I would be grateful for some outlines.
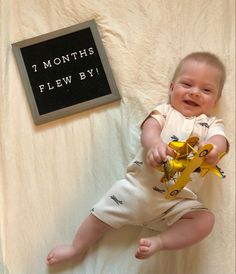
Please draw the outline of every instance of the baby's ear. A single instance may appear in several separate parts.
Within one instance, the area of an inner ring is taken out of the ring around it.
[[[174,83],[172,81],[169,85],[169,92],[168,90],[169,96],[170,94],[173,90],[174,86]]]
[[[219,101],[221,97],[222,96],[218,96],[215,101],[215,104],[216,106]]]

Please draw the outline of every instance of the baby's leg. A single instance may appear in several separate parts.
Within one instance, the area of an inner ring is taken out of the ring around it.
[[[98,219],[94,215],[90,214],[81,225],[76,234],[72,244],[70,245],[59,246],[54,248],[47,256],[47,261],[48,265],[52,265],[67,260],[77,257],[79,258],[82,257],[89,247],[95,243],[99,238],[101,238],[110,227],[110,226]]]
[[[211,231],[213,227],[214,223],[214,216],[211,212],[205,211],[194,211],[186,214],[178,221],[171,226],[165,231],[158,235],[153,237],[141,239],[139,245],[137,252],[135,253],[135,257],[139,259],[145,259],[151,256],[155,253],[160,250],[175,250],[184,248],[192,245],[198,242],[208,235]]]

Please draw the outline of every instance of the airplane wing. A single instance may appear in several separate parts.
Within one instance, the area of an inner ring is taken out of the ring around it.
[[[178,194],[186,185],[191,179],[190,178],[190,174],[200,167],[204,160],[206,155],[210,152],[213,147],[211,144],[206,144],[198,150],[198,151],[190,161],[189,159],[189,163],[186,166],[186,167],[178,178],[173,186],[171,186],[166,194],[166,199],[175,198]]]
[[[172,148],[176,153],[176,155],[175,159],[178,159],[186,157],[192,152],[194,146],[198,143],[199,139],[198,137],[193,136],[184,141],[173,141],[168,144],[168,146]]]
[[[201,166],[200,167],[200,175],[201,177],[205,176],[208,172],[209,171],[213,172],[216,175],[220,178],[224,179],[225,177],[224,172],[219,168],[221,167],[217,166],[214,167],[204,162],[203,162]],[[219,156],[219,161],[225,154],[225,152],[221,152]]]
[[[201,177],[205,176],[210,170],[212,172],[219,177],[219,178],[224,179],[225,177],[224,173],[218,166],[214,167],[208,164],[204,163],[203,163],[200,168],[200,175]]]

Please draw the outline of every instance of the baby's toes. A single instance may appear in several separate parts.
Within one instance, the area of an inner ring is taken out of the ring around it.
[[[149,247],[145,246],[140,246],[139,249],[139,253],[147,253],[149,251]]]
[[[141,239],[140,242],[140,246],[150,247],[151,245],[151,241],[147,239]]]

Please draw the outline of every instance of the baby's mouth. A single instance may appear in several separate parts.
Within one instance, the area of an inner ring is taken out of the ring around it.
[[[195,106],[196,107],[200,105],[194,102],[195,101],[188,100],[184,100],[184,103],[191,106]]]

